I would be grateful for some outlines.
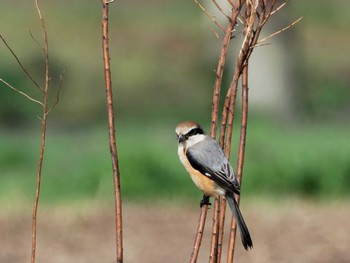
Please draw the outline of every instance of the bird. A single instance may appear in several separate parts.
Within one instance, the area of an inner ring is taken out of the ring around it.
[[[177,124],[175,131],[177,136],[178,144],[178,155],[181,162],[189,174],[196,186],[204,193],[203,198],[200,203],[200,206],[206,205],[210,205],[209,200],[211,196],[217,197],[224,196],[228,202],[230,208],[240,231],[242,243],[246,250],[253,248],[253,243],[250,234],[235,198],[234,194],[240,195],[240,185],[232,168],[222,149],[219,145],[216,140],[207,135],[199,124],[194,121],[184,121]]]

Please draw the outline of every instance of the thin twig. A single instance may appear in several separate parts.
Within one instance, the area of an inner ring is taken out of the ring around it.
[[[303,19],[303,16],[299,18],[287,26],[276,32],[258,41],[258,43],[260,43],[266,41],[266,40],[271,38],[272,37],[277,35],[289,29],[295,25]]]
[[[57,93],[56,95],[56,99],[54,103],[51,107],[47,112],[46,114],[48,115],[57,105],[59,103],[60,95],[63,81],[63,77],[65,72],[64,70],[60,75],[59,78],[60,76],[60,80]]]
[[[226,211],[226,201],[225,197],[220,197],[220,206],[221,204],[220,211],[219,220],[219,224],[218,229],[219,227],[218,236],[218,240],[217,259],[217,263],[220,263],[221,261],[222,252],[222,248],[224,232],[225,215]]]
[[[241,121],[240,140],[238,153],[237,170],[237,179],[241,186],[242,180],[242,175],[244,160],[245,151],[246,135],[247,122],[248,112],[248,65],[243,67],[242,78],[242,117]],[[237,227],[235,218],[232,216],[231,224],[231,228],[230,233],[228,254],[227,261],[229,263],[233,262],[235,242],[236,240],[236,231]],[[239,205],[240,196],[239,195],[234,195]]]
[[[0,81],[13,90],[24,96],[30,100],[42,106],[44,106],[43,103],[31,97],[25,93],[17,89],[8,83],[4,80],[0,78]]]
[[[41,92],[45,92],[44,91],[34,79],[29,72],[24,66],[21,62],[17,55],[15,53],[5,40],[1,34],[0,37],[3,42],[11,53],[16,60],[18,64],[22,70],[26,75],[33,83]]]
[[[227,0],[233,9],[236,9],[236,4],[232,1],[234,0]]]
[[[45,55],[45,50],[39,42],[34,36],[30,30],[29,29],[29,33],[34,42],[35,42],[40,49],[42,49],[42,50],[44,53]]]
[[[220,37],[218,33],[210,26],[209,27],[209,28],[213,33],[216,37],[218,39],[220,39]]]
[[[244,28],[243,32],[244,36],[243,40],[234,69],[232,80],[226,95],[223,107],[221,123],[221,128],[219,136],[219,143],[223,148],[228,159],[230,155],[233,126],[233,122],[235,114],[236,100],[239,80],[242,75],[242,117],[237,169],[237,176],[240,183],[241,181],[244,159],[244,154],[246,135],[246,131],[248,103],[248,61],[252,53],[254,48],[265,44],[258,42],[262,28],[265,24],[271,15],[283,8],[284,4],[275,9],[276,0],[228,0],[232,8],[231,15],[236,15],[233,25],[234,26],[237,20],[243,24]],[[210,133],[211,137],[215,138],[218,120],[218,104],[220,96],[220,88],[222,80],[222,76],[228,49],[229,43],[232,38],[232,34],[233,26],[229,33],[226,27],[217,69],[213,96],[211,126]],[[221,252],[225,215],[226,203],[224,198],[215,201],[213,222],[212,241],[210,252],[210,262],[214,262],[219,263],[221,259]],[[233,260],[236,229],[234,217],[231,222],[232,226],[229,239],[229,245],[227,258],[227,262],[231,263]],[[215,19],[196,0],[195,1],[208,17],[215,23]],[[227,17],[215,0],[212,0],[219,10]],[[199,244],[200,246],[202,232],[198,230],[197,237],[200,236]],[[205,220],[199,224],[199,229],[204,226]],[[246,8],[244,14],[241,10],[244,4]],[[193,249],[198,254],[199,247]],[[214,251],[217,251],[217,256],[214,255]],[[204,217],[202,212],[200,219]],[[221,206],[216,206],[219,202]],[[285,29],[286,30],[292,26]]]
[[[212,232],[211,245],[210,252],[209,263],[217,263],[218,250],[218,246],[219,226],[221,201],[220,197],[216,197],[215,199],[214,208],[213,221],[212,228]]]
[[[223,31],[225,31],[225,29],[210,13],[197,1],[199,0],[194,0],[194,1],[206,15],[213,22]]]
[[[196,263],[198,258],[199,251],[201,244],[202,239],[205,225],[208,207],[208,205],[204,205],[201,207],[201,211],[198,222],[198,226],[196,234],[195,242],[194,243],[193,248],[190,259],[189,263]]]
[[[240,9],[236,9],[232,14],[232,16],[229,20],[229,22],[225,31],[225,36],[223,41],[218,63],[216,74],[216,78],[214,86],[213,100],[212,107],[212,119],[210,133],[212,138],[215,138],[217,127],[218,117],[218,113],[220,94],[220,88],[222,81],[224,67],[227,54],[231,37],[231,33],[236,23],[236,20],[239,13]],[[226,201],[221,198],[216,198],[214,205],[214,211],[212,233],[212,237],[210,255],[210,262],[220,262],[222,243],[223,232],[222,221],[223,219],[220,212],[223,207],[225,210],[225,205],[220,204]]]
[[[226,14],[216,0],[212,0],[214,4],[221,13],[230,21],[231,19],[231,17]]]
[[[32,251],[31,262],[33,263],[35,262],[36,248],[36,240],[37,236],[36,234],[38,205],[39,201],[41,180],[41,175],[43,162],[45,146],[46,131],[47,119],[48,93],[49,89],[49,51],[47,33],[45,24],[41,12],[38,2],[38,0],[35,0],[36,9],[41,23],[45,45],[45,83],[43,105],[42,121],[41,144],[38,164],[37,181],[36,189],[35,198],[33,209],[32,234]]]
[[[250,47],[250,49],[252,49],[260,47],[268,46],[272,44],[273,43],[264,43],[260,44],[257,44],[253,46]]]
[[[215,82],[213,90],[212,113],[211,118],[212,122],[211,123],[210,134],[212,138],[215,138],[217,127],[218,118],[218,114],[220,95],[220,90],[227,54],[231,37],[231,33],[235,26],[237,17],[241,9],[236,9],[232,14],[231,20],[230,20],[225,31],[225,35],[222,44],[221,51],[219,57],[218,65],[217,65]],[[223,145],[220,146],[223,147]]]
[[[109,4],[112,1],[102,0],[102,43],[103,55],[105,78],[105,82],[107,105],[108,118],[109,138],[110,154],[111,154],[113,174],[114,187],[115,199],[115,216],[116,238],[116,263],[123,263],[123,249],[122,226],[122,206],[120,188],[120,172],[118,162],[118,156],[116,144],[115,126],[114,117],[113,100],[112,85],[110,65],[109,47],[108,38],[108,18]]]
[[[287,6],[285,5],[289,2],[287,1],[283,3],[278,7],[272,11],[271,10],[270,16],[274,15],[274,14],[280,10],[285,6]]]
[[[243,71],[248,66],[244,66],[247,62],[246,57],[249,52],[249,46],[251,38],[253,34],[256,16],[257,16],[258,0],[253,0],[250,6],[247,3],[246,12],[246,18],[247,22],[246,25],[247,29],[246,29],[243,43],[239,53],[232,82],[231,81],[230,88],[232,91],[228,111],[227,129],[225,141],[225,152],[226,156],[230,156],[232,132],[233,128],[233,124],[235,109],[238,81],[239,78]],[[227,263],[231,263],[233,260],[234,252],[234,248],[236,233],[236,226],[234,217],[232,217],[231,224],[231,228],[229,240],[229,244],[227,256]]]

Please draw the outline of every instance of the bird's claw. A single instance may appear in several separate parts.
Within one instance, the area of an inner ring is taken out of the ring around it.
[[[202,200],[200,202],[200,207],[204,206],[205,205],[209,206],[210,205],[212,204],[209,202],[209,196],[204,195]]]

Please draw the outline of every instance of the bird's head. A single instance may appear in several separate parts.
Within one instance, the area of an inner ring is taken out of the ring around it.
[[[175,131],[177,135],[178,143],[186,142],[189,139],[193,139],[197,137],[201,137],[199,136],[204,134],[204,132],[200,125],[196,122],[192,121],[185,121],[180,123],[176,126],[176,127]]]

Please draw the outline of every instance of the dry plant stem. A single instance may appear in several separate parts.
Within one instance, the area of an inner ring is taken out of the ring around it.
[[[221,204],[220,211],[219,220],[219,224],[218,229],[219,227],[218,234],[218,241],[217,258],[217,263],[221,263],[222,248],[224,232],[225,215],[226,211],[226,201],[225,197],[220,197],[220,206]]]
[[[207,10],[203,7],[204,6],[200,4],[198,0],[194,0],[194,1],[199,7],[208,17],[213,22],[223,31],[225,31],[225,29],[213,16],[209,14]]]
[[[257,12],[258,4],[258,0],[254,0],[251,2],[247,0],[246,5],[246,12],[245,17],[246,23],[245,25],[246,27],[244,39],[237,61],[236,65],[233,79],[231,83],[230,88],[232,92],[228,109],[227,116],[227,131],[225,141],[225,152],[228,157],[230,154],[230,149],[233,125],[235,105],[237,92],[238,80],[241,74],[244,66],[245,73],[247,78],[247,55],[250,49],[250,43],[254,28],[255,20]],[[229,239],[229,244],[227,256],[227,263],[233,262],[234,251],[236,234],[236,223],[234,218],[232,216],[231,225],[231,229]],[[237,174],[237,177],[242,176]],[[244,80],[242,77],[242,84]],[[236,169],[239,170],[239,167]]]
[[[120,189],[120,178],[118,162],[118,158],[116,144],[114,117],[113,102],[112,87],[110,65],[109,49],[108,40],[108,9],[110,1],[102,0],[102,38],[103,58],[104,62],[105,82],[106,93],[107,103],[108,121],[109,133],[109,140],[110,152],[112,161],[113,177],[114,182],[115,204],[115,208],[116,216],[115,214],[116,232],[116,263],[123,263],[123,253],[122,230],[122,209]]]
[[[34,102],[42,106],[43,106],[45,105],[41,102],[31,97],[27,94],[17,89],[10,84],[4,80],[0,78],[0,82],[4,83],[7,86],[11,89],[22,95],[27,98],[33,102]]]
[[[232,31],[236,22],[237,17],[239,13],[239,10],[236,10],[233,14],[231,19],[225,31],[225,36],[222,43],[222,47],[217,68],[216,73],[216,79],[214,87],[213,101],[212,106],[212,119],[210,133],[211,137],[214,138],[216,133],[218,116],[218,111],[220,95],[220,90],[225,62],[226,57]],[[213,223],[212,242],[210,256],[210,262],[216,262],[218,251],[218,235],[217,235],[219,223],[220,207],[220,199],[215,199],[214,208],[214,218]],[[201,210],[199,223],[191,257],[189,262],[196,262],[197,260],[204,229],[206,218],[207,211],[208,207],[204,205]],[[203,8],[201,9],[206,12]],[[199,3],[196,1],[197,5]]]
[[[45,144],[46,131],[47,117],[48,93],[49,85],[49,55],[47,33],[44,21],[41,12],[38,2],[38,0],[35,0],[35,3],[39,18],[40,18],[42,29],[43,27],[43,33],[45,45],[45,83],[43,105],[43,115],[41,120],[42,122],[41,142],[38,166],[37,179],[36,191],[34,204],[33,209],[32,232],[32,247],[31,262],[33,263],[35,262],[36,248],[36,238],[37,216],[38,206],[40,191],[41,177],[43,161],[44,156]]]
[[[216,78],[214,86],[214,90],[212,106],[212,118],[210,134],[212,138],[215,138],[216,130],[217,129],[218,113],[220,94],[220,88],[222,81],[223,74],[225,62],[230,41],[231,35],[231,31],[233,30],[237,16],[239,12],[237,11],[230,20],[227,27],[225,31],[225,35],[222,43],[222,47],[216,72]],[[218,262],[219,258],[218,255],[221,255],[221,246],[219,246],[219,241],[220,233],[223,229],[222,227],[220,231],[220,215],[221,202],[221,198],[215,198],[213,219],[212,234],[210,254],[209,262],[212,263]]]
[[[287,26],[276,32],[275,32],[272,34],[258,41],[258,43],[260,43],[266,41],[268,39],[289,29],[299,22],[303,19],[303,16],[299,18]]]
[[[218,113],[220,94],[220,88],[221,86],[224,68],[230,41],[231,39],[231,33],[235,26],[237,17],[240,11],[240,8],[236,8],[233,12],[225,31],[225,35],[223,40],[217,68],[216,73],[216,77],[214,87],[213,99],[212,106],[212,123],[210,133],[211,137],[215,138],[216,131],[217,127],[218,117]],[[225,199],[221,198],[215,198],[214,209],[212,233],[210,256],[209,263],[220,262],[221,259],[222,243],[224,227],[225,211],[226,208]]]
[[[18,64],[22,70],[26,75],[39,90],[44,93],[44,91],[34,79],[28,71],[21,62],[17,55],[15,53],[12,49],[8,44],[4,38],[0,35],[0,39],[1,38],[3,42],[11,53],[16,60]],[[47,51],[45,50],[44,50],[45,52]]]
[[[218,247],[218,240],[219,224],[220,210],[221,204],[220,206],[221,201],[220,197],[216,197],[215,199],[214,208],[213,219],[212,232],[211,245],[210,252],[209,263],[217,263]]]
[[[238,81],[242,74],[242,96],[243,102],[240,144],[237,169],[237,175],[239,182],[241,180],[243,165],[246,131],[248,91],[248,84],[247,80],[248,74],[248,62],[253,50],[259,43],[288,29],[295,25],[300,19],[297,20],[290,25],[258,42],[259,36],[263,27],[271,15],[280,10],[285,4],[282,5],[275,9],[276,0],[238,0],[240,1],[227,0],[233,8],[232,15],[232,21],[225,13],[215,0],[212,0],[220,12],[229,19],[229,25],[234,26],[237,19],[244,25],[244,39],[235,66],[232,80],[225,99],[222,114],[221,127],[219,137],[219,144],[224,148],[225,154],[229,159],[230,153],[233,124],[238,86]],[[220,262],[221,258],[221,252],[226,203],[224,198],[215,201],[212,237],[212,241],[210,253],[210,263]],[[226,27],[225,35],[217,69],[213,95],[212,112],[210,135],[215,138],[218,120],[218,105],[223,71],[229,43],[232,36],[232,27],[230,33]],[[236,227],[236,223],[233,217],[230,235],[227,263],[233,261]],[[217,21],[195,0],[197,4],[212,21],[217,25]],[[241,14],[241,8],[245,5],[245,13]],[[217,251],[217,256],[214,256],[214,251]],[[221,203],[221,207],[219,207],[218,203]]]
[[[233,13],[230,22],[229,22],[225,31],[225,35],[223,40],[222,42],[222,46],[217,67],[216,72],[216,78],[215,80],[213,97],[212,108],[211,125],[210,134],[212,138],[215,138],[217,128],[218,118],[218,114],[220,95],[220,88],[221,86],[224,69],[226,59],[230,41],[231,39],[231,33],[235,26],[237,17],[240,11],[240,9],[236,9]],[[221,147],[223,146],[222,144]]]
[[[201,211],[198,224],[197,232],[192,252],[189,263],[196,263],[198,258],[199,251],[201,244],[203,233],[205,225],[207,212],[208,208],[208,205],[204,205],[201,207]]]
[[[236,64],[233,77],[225,100],[224,107],[222,115],[223,116],[221,133],[224,133],[226,125],[227,125],[227,128],[225,140],[225,153],[228,158],[230,155],[231,142],[233,125],[235,105],[236,102],[237,88],[239,78],[242,72],[243,66],[246,61],[246,56],[250,48],[250,42],[253,32],[256,15],[256,11],[257,5],[256,7],[257,0],[253,0],[254,2],[254,7],[250,15],[246,24],[245,37],[241,48],[239,54]]]
[[[240,135],[240,139],[238,156],[237,169],[237,179],[241,185],[242,181],[242,176],[244,161],[245,152],[246,134],[248,114],[248,67],[247,65],[243,68],[242,77],[242,115]],[[233,262],[235,242],[236,238],[236,222],[234,218],[232,218],[231,223],[231,228],[229,242],[227,261],[229,263]],[[240,196],[236,195],[237,204],[240,200]]]

